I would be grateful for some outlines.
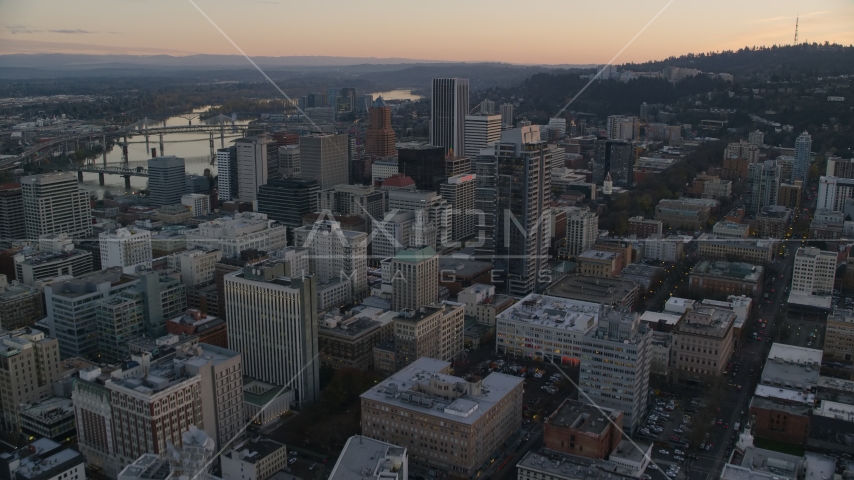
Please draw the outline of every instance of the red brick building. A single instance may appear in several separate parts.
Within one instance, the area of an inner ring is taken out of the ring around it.
[[[168,321],[166,325],[168,333],[177,335],[184,334],[189,334],[198,335],[200,343],[204,343],[224,348],[228,348],[227,335],[227,326],[225,321],[220,318],[206,315],[198,310],[188,309],[183,316]]]
[[[766,398],[754,396],[750,404],[750,414],[754,421],[754,436],[783,443],[805,446],[808,440],[811,422],[810,407],[804,404],[786,404]]]
[[[623,411],[600,408],[567,398],[552,415],[547,418],[544,427],[544,447],[554,451],[596,459],[606,459],[622,440]],[[603,417],[603,412],[610,416],[610,420]]]

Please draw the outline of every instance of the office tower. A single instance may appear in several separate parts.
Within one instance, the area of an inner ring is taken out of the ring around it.
[[[230,146],[230,147],[218,149],[216,153],[217,167],[217,181],[218,199],[221,201],[228,201],[238,197],[238,180],[237,161],[236,146]]]
[[[496,229],[496,224],[498,189],[498,161],[495,155],[480,155],[474,158],[474,172],[476,177],[475,194],[475,210],[479,213],[475,214],[476,231],[475,249],[477,257],[486,260],[491,260],[496,251],[495,239],[497,234]]]
[[[613,140],[634,140],[639,138],[639,122],[637,117],[617,115],[612,115],[607,118],[607,127],[608,139]]]
[[[338,107],[339,111],[346,112],[351,112],[354,110],[356,101],[356,89],[351,87],[345,87],[340,89],[339,97],[338,102]]]
[[[326,97],[322,93],[314,92],[307,95],[306,96],[305,108],[318,108],[327,106]]]
[[[151,234],[150,230],[130,230],[126,228],[121,228],[114,231],[103,232],[99,234],[100,255],[102,268],[117,267],[129,267],[137,265],[150,263],[152,259]]]
[[[416,247],[428,245],[438,248],[450,245],[453,226],[452,205],[435,191],[405,190],[394,190],[389,192],[389,211],[395,211],[413,212],[415,220],[413,227],[414,231],[419,231],[423,232],[418,239],[411,240],[409,244]]]
[[[158,338],[167,334],[166,324],[169,320],[182,314],[187,308],[186,286],[177,278],[166,273],[149,271],[138,277],[140,281],[133,287],[142,294],[145,335],[149,338]]]
[[[439,78],[433,79],[432,86],[430,132],[430,145],[443,147],[445,154],[452,150],[459,155],[465,149],[465,117],[469,112],[469,79],[453,78]]]
[[[98,333],[97,338],[99,357],[102,362],[117,362],[127,360],[129,356],[128,342],[140,338],[145,334],[144,321],[144,312],[142,295],[135,289],[129,289],[101,301],[96,305],[95,318]]]
[[[258,195],[258,212],[265,214],[272,220],[276,220],[283,225],[292,229],[302,225],[302,215],[318,211],[318,195],[320,188],[317,180],[301,178],[286,178],[284,179],[272,179],[267,185],[260,187]]]
[[[348,135],[318,134],[300,137],[300,160],[301,178],[308,180],[316,180],[322,190],[336,185],[349,183],[348,156]]]
[[[824,251],[814,247],[799,247],[795,257],[792,279],[792,285],[791,292],[806,295],[815,295],[828,296],[832,294],[837,264],[837,252]]]
[[[371,240],[372,257],[381,259],[393,257],[400,251],[412,245],[413,227],[415,220],[415,214],[410,211],[400,211],[397,213],[391,213],[379,221],[375,228],[376,233]]]
[[[754,132],[750,132],[749,137],[748,143],[755,145],[760,146],[764,145],[764,133],[759,130],[755,130]]]
[[[208,195],[197,193],[189,193],[191,194],[186,194],[181,197],[181,204],[190,208],[191,214],[194,217],[207,215],[211,212],[210,203],[210,196]]]
[[[476,174],[464,174],[450,177],[447,182],[440,186],[441,197],[451,204],[453,209],[451,218],[452,230],[450,238],[453,243],[472,237],[476,232],[477,215],[475,213]]]
[[[845,203],[847,199],[854,197],[854,179],[831,176],[820,176],[816,208],[816,210],[823,209],[840,212],[845,210]]]
[[[185,163],[184,159],[173,155],[152,158],[147,161],[149,180],[148,179],[149,200],[151,206],[156,207],[167,205],[172,205],[180,203],[180,199],[186,188],[186,180]]]
[[[477,477],[477,471],[490,462],[494,454],[509,437],[521,427],[524,379],[495,372],[484,378],[472,377],[468,380],[450,375],[450,363],[430,358],[421,358],[361,395],[361,423],[363,436],[405,447],[411,464],[434,470],[440,477]],[[409,425],[413,418],[418,418],[427,429],[427,438],[390,428],[385,425]],[[441,404],[446,408],[436,408]]]
[[[502,129],[508,129],[512,128],[513,124],[513,116],[514,108],[512,104],[506,103],[501,105],[500,106],[500,113],[501,117]]]
[[[48,337],[42,332],[25,328],[2,334],[0,338],[0,347],[4,360],[0,365],[0,412],[2,412],[2,421],[6,431],[18,430],[20,425],[19,405],[38,402],[51,397],[53,383],[60,379],[60,359],[58,341],[54,338]]]
[[[465,305],[458,303],[447,302],[431,306],[423,306],[416,310],[405,309],[393,318],[394,337],[394,372],[407,366],[417,359],[425,357],[443,361],[452,361],[464,354],[464,346],[463,331],[465,312]]]
[[[471,158],[464,156],[450,156],[450,155],[445,158],[444,165],[445,165],[444,174],[440,184],[445,182],[447,178],[459,175],[471,174]]]
[[[341,92],[341,88],[328,88],[326,95],[326,107],[332,107],[333,112],[337,111],[338,97]]]
[[[374,221],[381,221],[388,208],[387,191],[379,190],[375,186],[356,185],[338,185],[333,188],[321,191],[319,195],[319,210],[331,212],[335,215],[357,215],[366,220],[366,231],[369,235],[373,231]]]
[[[501,115],[496,115],[478,114],[478,115],[465,115],[465,137],[464,154],[466,157],[473,158],[479,154],[481,150],[487,147],[487,146],[500,140],[501,132]]]
[[[776,205],[778,200],[780,184],[780,169],[776,162],[772,160],[764,161],[766,162],[750,164],[748,168],[748,173],[746,185],[745,204],[745,210],[747,214],[757,215],[763,207]]]
[[[216,264],[222,259],[222,251],[218,249],[206,249],[198,248],[183,251],[172,255],[168,257],[168,265],[176,267],[181,271],[181,282],[185,285],[189,287],[213,281]]]
[[[550,213],[549,200],[551,193],[551,155],[546,143],[540,140],[539,126],[528,126],[502,132],[502,140],[494,147],[497,158],[498,180],[496,227],[496,259],[502,258],[507,291],[511,294],[518,295],[529,293],[540,286],[540,274],[547,269],[548,251],[550,239],[549,224]]]
[[[567,255],[574,256],[579,255],[593,247],[598,236],[598,215],[594,212],[589,211],[587,208],[575,208],[567,214]]]
[[[439,278],[438,255],[432,247],[421,247],[401,250],[397,253],[392,261],[393,279],[393,295],[392,302],[394,311],[400,312],[405,309],[416,310],[423,306],[434,305],[438,300],[438,282]]]
[[[60,354],[62,358],[79,357],[98,354],[96,310],[101,301],[124,290],[134,288],[136,278],[122,273],[120,268],[115,267],[110,269],[94,272],[66,281],[46,285],[44,291],[47,319],[51,334],[59,343]]]
[[[811,149],[812,143],[811,136],[805,131],[795,139],[795,157],[792,181],[800,180],[806,183],[811,159]]]
[[[92,236],[91,213],[88,193],[79,188],[76,176],[70,172],[29,176],[21,178],[22,196],[27,238],[36,239],[45,234],[64,233],[73,238],[87,238]],[[180,181],[183,189],[183,175]]]
[[[65,243],[59,248],[49,248],[42,243],[40,250],[29,253],[21,252],[14,256],[14,278],[25,285],[34,286],[37,282],[51,279],[61,276],[77,276],[93,271],[93,256],[92,252],[74,248],[73,242],[64,234],[49,234],[41,237],[41,241],[48,237],[62,237]],[[100,251],[98,255],[100,265]]]
[[[365,152],[371,156],[382,157],[387,157],[396,155],[395,141],[396,137],[391,122],[391,108],[387,106],[381,97],[378,97],[369,110],[369,117],[370,125],[365,134]]]
[[[294,241],[296,246],[308,249],[310,258],[310,272],[316,276],[318,285],[325,284],[333,281],[350,282],[348,304],[352,299],[364,295],[368,289],[367,280],[367,245],[368,237],[366,233],[343,230],[338,222],[327,220],[323,220],[298,228],[294,230]]]
[[[14,242],[26,239],[26,231],[22,187],[20,184],[12,182],[0,185],[0,245],[10,247]]]
[[[560,140],[566,137],[566,129],[567,123],[565,118],[550,118],[549,120],[548,127],[550,132],[554,132],[553,136],[555,140]]]
[[[348,439],[329,476],[328,480],[354,480],[351,472],[365,472],[368,480],[408,480],[408,461],[406,448],[371,439],[362,435],[354,435]]]
[[[596,156],[593,162],[593,183],[598,185],[603,183],[606,175],[610,173],[615,185],[622,186],[631,186],[634,182],[634,153],[631,144],[627,142],[618,140],[605,140],[596,142]]]
[[[316,279],[312,277],[284,277],[284,263],[271,261],[245,267],[224,277],[229,348],[243,353],[244,373],[263,381],[293,387],[300,405],[307,405],[319,400],[319,365],[317,335],[317,310]]]
[[[607,309],[599,315],[598,326],[586,333],[582,341],[582,352],[579,378],[580,400],[586,403],[623,411],[625,431],[631,435],[638,429],[647,413],[652,330],[640,322],[638,314],[627,307],[602,307]],[[620,363],[615,363],[613,351],[620,351]]]
[[[301,170],[300,149],[298,144],[294,145],[278,146],[278,159],[279,165],[278,174],[285,178],[297,178],[301,177]]]
[[[425,190],[438,191],[440,185],[447,177],[445,173],[445,149],[439,146],[423,145],[401,147],[398,151],[398,171],[414,180],[418,189]]]
[[[256,199],[259,188],[268,182],[268,144],[269,138],[264,134],[253,137],[240,138],[235,141],[238,173],[238,198],[243,201],[252,201]]]

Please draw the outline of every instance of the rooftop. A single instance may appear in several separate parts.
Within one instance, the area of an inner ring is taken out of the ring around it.
[[[820,295],[815,295],[793,291],[789,295],[787,303],[795,305],[830,310],[832,306],[832,296],[828,295],[824,296]]]
[[[790,415],[802,416],[806,416],[810,415],[811,409],[810,405],[803,403],[787,403],[778,398],[759,396],[761,394],[757,392],[751,399],[749,405],[750,408],[756,408],[784,412]],[[757,386],[757,391],[763,386]]]
[[[11,452],[0,454],[0,458],[12,464],[16,458],[19,462],[18,467],[11,468],[17,475],[17,479],[29,479],[38,477],[51,478],[75,466],[85,462],[85,458],[78,452],[70,448],[64,447],[58,443],[47,438],[39,438],[28,445]]]
[[[535,294],[530,294],[497,316],[495,320],[506,320],[544,326],[551,328],[577,332],[583,334],[596,326],[600,313],[600,304]]]
[[[237,444],[233,449],[223,454],[229,458],[236,459],[253,464],[259,461],[281,449],[285,448],[284,444],[275,441],[271,439],[260,437],[256,437]]]
[[[676,314],[664,312],[652,312],[648,311],[641,314],[640,321],[649,323],[653,323],[657,324],[662,321],[668,325],[676,325],[681,318],[682,318],[682,314]]]
[[[140,480],[164,480],[170,477],[172,472],[168,461],[155,454],[146,453],[122,470],[119,476],[123,478],[136,478]]]
[[[621,276],[632,275],[646,277],[653,277],[662,273],[663,269],[659,267],[634,263],[631,263],[624,268],[621,272]]]
[[[566,399],[558,408],[545,422],[556,427],[572,429],[588,434],[602,435],[606,433],[610,426],[622,416],[622,412],[615,410],[604,408],[601,409],[592,405],[569,399]],[[611,420],[604,418],[602,412],[607,413]]]
[[[60,419],[74,416],[74,407],[71,399],[59,397],[51,397],[41,402],[20,406],[20,412],[22,416],[29,417],[43,423],[53,423]]]
[[[259,380],[249,376],[243,376],[243,392],[244,402],[259,406],[264,406],[272,400],[290,391],[290,387],[284,388],[281,386]]]
[[[636,478],[633,471],[609,461],[593,459],[564,454],[545,449],[528,452],[522,460],[517,464],[517,468],[541,472],[546,476],[552,478],[566,478],[590,480],[607,479]]]
[[[777,358],[784,360],[789,360],[796,363],[812,364],[816,367],[821,364],[823,354],[822,350],[796,346],[779,343],[773,343],[768,354],[768,359]]]
[[[705,260],[698,263],[691,271],[690,275],[705,275],[719,277],[727,277],[744,281],[756,283],[761,279],[763,271],[763,267],[739,262],[713,261]]]
[[[450,363],[426,357],[422,357],[403,369],[392,375],[373,388],[362,394],[361,398],[375,401],[382,404],[391,405],[444,419],[451,422],[472,425],[482,418],[499,402],[514,389],[520,387],[524,380],[518,377],[495,372],[476,382],[469,382],[462,378],[438,373],[448,367]],[[457,398],[447,399],[448,393]],[[437,395],[440,390],[445,397]]]
[[[792,478],[796,478],[802,467],[803,458],[798,456],[790,455],[774,451],[753,447],[746,447],[739,466],[745,467],[755,472],[764,472],[776,475],[781,475]]]
[[[614,252],[609,252],[591,249],[582,253],[577,257],[579,261],[586,260],[602,260],[602,261],[615,259],[620,253]]]
[[[390,323],[399,313],[366,306],[359,306],[348,312],[344,315],[338,315],[330,313],[325,313],[318,316],[318,326],[319,334],[324,334],[351,337],[356,337]]]
[[[453,278],[453,276],[466,277],[474,277],[492,269],[493,267],[492,263],[479,261],[462,259],[443,256],[439,258],[439,270],[442,272],[447,272],[447,276]]]
[[[611,300],[620,301],[637,291],[637,284],[628,280],[578,275],[565,277],[548,288],[545,293],[552,296],[596,303],[611,303]]]
[[[396,473],[400,472],[406,453],[405,448],[358,435],[349,438],[344,447],[328,478],[332,480],[362,480],[366,477],[379,477],[383,472]],[[399,474],[392,478],[400,478]]]
[[[826,400],[822,400],[817,407],[813,409],[813,414],[837,419],[848,422],[854,422],[854,405],[847,404]]]
[[[804,456],[805,472],[804,480],[823,480],[835,478],[836,468],[837,462],[835,458],[811,452],[806,452]]]

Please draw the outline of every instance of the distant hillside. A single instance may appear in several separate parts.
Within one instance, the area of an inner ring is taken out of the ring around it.
[[[657,71],[667,66],[672,66],[698,69],[705,72],[729,73],[739,77],[752,77],[769,78],[775,74],[782,80],[795,80],[802,76],[813,77],[831,75],[854,74],[854,46],[807,44],[801,44],[796,46],[745,47],[736,51],[729,51],[683,55],[678,57],[671,57],[662,61],[654,61],[637,64],[631,63],[622,65],[623,69],[641,71]]]

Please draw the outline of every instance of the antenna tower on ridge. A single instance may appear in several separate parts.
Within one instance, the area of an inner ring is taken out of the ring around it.
[[[794,39],[794,45],[797,45],[798,43],[798,29],[799,17],[800,16],[796,17],[796,25]]]

